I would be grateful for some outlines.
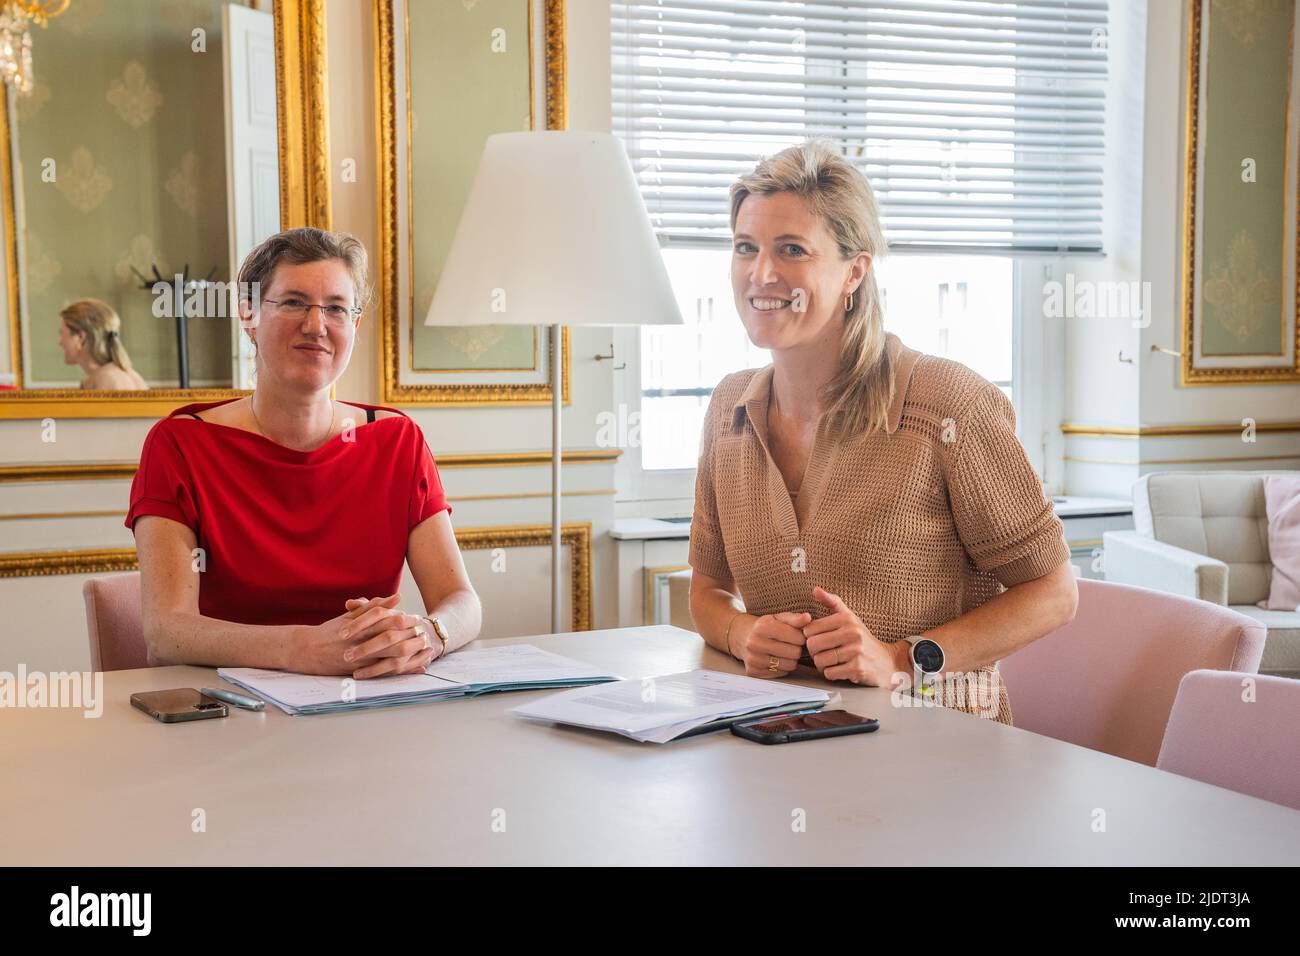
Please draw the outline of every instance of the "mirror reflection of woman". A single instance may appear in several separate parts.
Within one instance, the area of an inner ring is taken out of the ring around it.
[[[70,303],[60,313],[59,344],[63,351],[65,365],[80,365],[85,375],[79,387],[90,390],[143,390],[149,387],[132,365],[121,335],[121,319],[112,307],[99,299],[85,298]]]

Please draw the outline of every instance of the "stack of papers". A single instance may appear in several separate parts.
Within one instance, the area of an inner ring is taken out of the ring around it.
[[[779,681],[704,670],[695,670],[637,681],[631,680],[571,690],[518,706],[511,712],[520,717],[613,732],[644,742],[664,743],[712,721],[792,705],[823,705],[829,698],[826,692]]]
[[[291,714],[314,714],[470,697],[498,691],[571,687],[618,680],[617,676],[590,665],[524,643],[483,649],[461,650],[435,661],[424,673],[362,680],[317,676],[253,668],[220,668],[217,675]]]

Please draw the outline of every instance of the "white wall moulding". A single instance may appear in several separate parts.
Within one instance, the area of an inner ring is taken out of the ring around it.
[[[570,578],[570,606],[572,610],[571,630],[589,630],[592,626],[592,564],[591,560],[592,526],[590,522],[576,523],[564,523],[561,527],[561,546],[569,548],[571,561]],[[549,524],[538,524],[507,527],[466,528],[456,530],[457,542],[463,550],[474,550],[518,547],[550,547],[552,530]]]
[[[1249,462],[1300,462],[1300,452],[1293,454],[1267,455],[1245,455],[1175,458],[1150,458],[1136,459],[1102,458],[1068,455],[1064,457],[1064,461],[1100,465],[1135,466],[1144,467],[1154,465],[1231,464]]]
[[[119,480],[133,478],[138,466],[135,462],[111,463],[27,464],[0,466],[0,482],[45,482],[79,480]],[[536,467],[549,466],[551,459],[550,452],[486,452],[482,453],[453,453],[436,456],[439,470],[450,468]],[[563,454],[563,462],[568,465],[614,463],[622,453],[621,449],[598,449],[567,449]]]
[[[1064,435],[1081,436],[1099,436],[1124,438],[1179,437],[1206,435],[1239,434],[1247,427],[1240,422],[1219,423],[1176,424],[1126,427],[1069,423],[1061,423],[1060,430]],[[1252,427],[1256,433],[1300,433],[1300,421],[1285,421],[1281,422],[1255,422]]]
[[[0,521],[29,520],[43,520],[108,517],[126,518],[126,511],[106,509],[57,512],[28,512],[0,513]],[[477,501],[507,501],[529,499],[544,499],[550,497],[551,491],[537,491],[502,494],[466,495],[449,495],[446,500],[450,503]],[[612,487],[587,490],[574,490],[562,492],[565,497],[612,496],[617,492]]]
[[[55,551],[33,551],[0,555],[0,578],[36,577],[78,574],[103,574],[138,570],[135,548],[108,548]],[[568,548],[570,556],[569,597],[572,610],[571,630],[590,630],[592,625],[592,526],[590,522],[564,523],[561,530],[562,545]],[[550,547],[551,527],[545,524],[508,526],[461,528],[455,531],[457,543],[462,550],[505,549],[527,547]]]

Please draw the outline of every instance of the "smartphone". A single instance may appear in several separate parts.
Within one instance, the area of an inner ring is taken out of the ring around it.
[[[731,726],[732,733],[743,738],[766,744],[776,744],[852,734],[873,732],[879,728],[879,719],[862,717],[843,710],[833,710],[782,718],[737,722]]]
[[[180,688],[158,691],[134,693],[130,699],[131,705],[162,722],[177,722],[224,717],[228,716],[228,708],[223,702],[207,697],[194,688]]]

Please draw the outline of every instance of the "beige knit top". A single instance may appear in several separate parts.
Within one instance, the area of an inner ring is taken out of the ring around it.
[[[886,429],[840,442],[825,424],[818,430],[798,495],[792,498],[768,450],[766,416],[774,367],[729,374],[715,387],[703,431],[688,559],[693,568],[710,577],[733,581],[750,614],[808,611],[817,619],[831,612],[811,596],[816,584],[840,596],[877,638],[889,642],[921,633],[959,617],[1009,587],[1042,576],[1070,558],[1062,527],[1016,437],[1013,406],[999,388],[959,363],[909,350],[891,333],[887,343],[896,367],[896,387]],[[948,687],[948,704],[1009,724],[1013,721],[1005,689],[999,689],[996,710],[970,698],[958,703]],[[992,676],[997,664],[981,669]]]

